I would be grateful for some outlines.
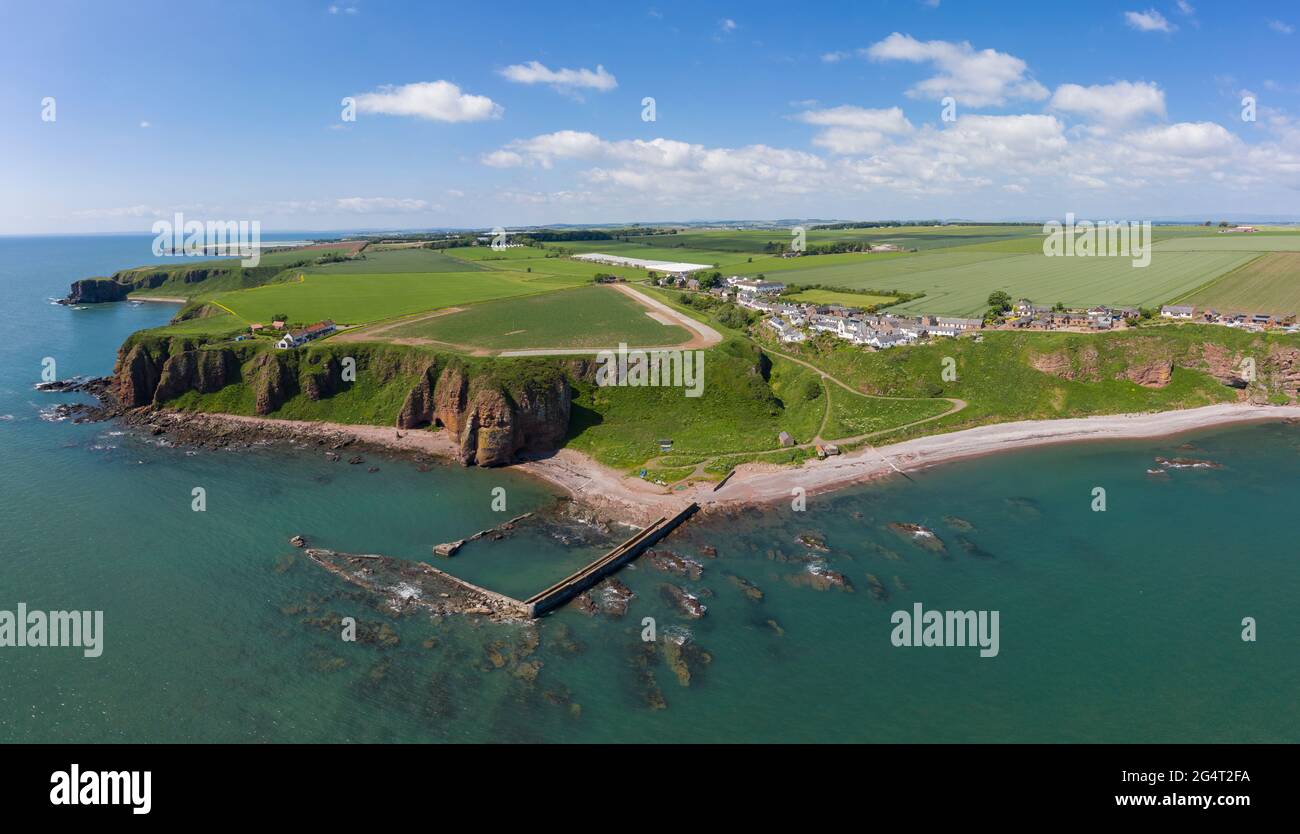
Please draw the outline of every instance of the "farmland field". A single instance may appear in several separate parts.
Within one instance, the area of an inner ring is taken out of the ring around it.
[[[367,252],[362,258],[307,267],[303,271],[312,274],[390,274],[409,273],[470,272],[480,269],[477,265],[452,258],[438,251],[418,248],[407,248]]]
[[[746,262],[748,255],[743,253],[697,248],[687,248],[661,245],[653,246],[613,241],[582,241],[578,242],[548,243],[547,248],[557,248],[577,254],[600,253],[641,259],[696,263],[710,265],[717,263],[723,269],[726,265]],[[655,236],[653,240],[673,240],[669,237]]]
[[[582,280],[540,276],[504,271],[485,272],[306,275],[303,280],[220,294],[211,301],[247,322],[267,322],[277,313],[287,313],[291,322],[304,323],[330,318],[341,324],[358,324],[450,306],[513,296],[528,295],[579,284]]]
[[[1040,232],[1040,227],[1028,225],[1005,226],[943,226],[881,227],[850,229],[809,229],[806,234],[807,244],[812,245],[844,241],[879,243],[893,243],[908,248],[929,249],[963,245],[985,241],[1012,239]],[[657,235],[629,238],[638,243],[646,243],[664,248],[675,245],[682,245],[694,249],[741,253],[748,255],[763,254],[771,242],[787,248],[792,238],[790,227],[754,230],[713,230],[685,231],[669,236]]]
[[[894,300],[893,296],[874,295],[815,289],[782,296],[783,300],[792,300],[800,302],[819,304],[836,304],[851,307],[865,307],[888,302]]]
[[[680,326],[662,324],[648,316],[646,308],[611,287],[592,285],[535,296],[497,300],[476,304],[463,311],[413,322],[386,330],[384,338],[427,339],[458,346],[495,350],[551,348],[616,348],[621,341],[633,347],[656,347],[682,344],[693,335]]]
[[[1300,253],[1278,252],[1261,256],[1205,287],[1181,299],[1182,303],[1194,305],[1199,308],[1212,308],[1222,312],[1266,313],[1285,316],[1300,313]]]
[[[1159,253],[1172,252],[1300,252],[1300,234],[1292,233],[1260,233],[1244,234],[1236,233],[1216,235],[1212,237],[1183,237],[1164,241],[1157,244],[1155,251]]]
[[[892,262],[895,273],[876,273],[843,279],[821,278],[821,284],[927,294],[922,298],[894,306],[891,311],[948,315],[980,315],[987,307],[987,296],[995,290],[1004,290],[1015,298],[1026,297],[1043,304],[1063,303],[1069,306],[1084,307],[1096,304],[1155,306],[1197,288],[1252,259],[1251,253],[1221,252],[1158,253],[1147,268],[1134,268],[1128,258],[1046,257],[1042,255],[1003,255],[970,252],[932,255]],[[948,264],[940,268],[922,269],[926,262],[944,259]],[[907,265],[908,273],[898,269]]]
[[[648,271],[628,266],[615,266],[577,261],[566,258],[556,258],[537,257],[528,259],[516,258],[500,261],[480,261],[484,268],[505,269],[518,272],[530,271],[535,274],[553,275],[591,280],[598,274],[613,274],[631,280],[645,280]]]

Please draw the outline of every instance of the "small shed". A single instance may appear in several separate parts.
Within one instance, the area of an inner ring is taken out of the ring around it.
[[[662,439],[657,442],[661,452],[668,452],[672,450],[673,446],[673,441],[670,439]]]
[[[793,446],[795,442],[793,437],[787,431],[781,431],[778,436],[778,442],[781,447],[788,447]]]

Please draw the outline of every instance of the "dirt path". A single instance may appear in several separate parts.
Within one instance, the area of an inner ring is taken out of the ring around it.
[[[343,342],[373,341],[375,337],[394,329],[463,311],[464,307],[449,307],[442,309],[368,326],[359,327],[335,336],[331,341]],[[390,339],[384,340],[400,344],[434,344],[456,346],[428,339],[413,338],[407,339]],[[473,348],[465,348],[465,352],[471,352]]]

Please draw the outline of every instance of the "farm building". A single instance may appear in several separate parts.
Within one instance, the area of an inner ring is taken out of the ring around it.
[[[327,320],[287,334],[276,344],[279,349],[290,349],[295,348],[315,339],[331,334],[337,329],[333,321]]]

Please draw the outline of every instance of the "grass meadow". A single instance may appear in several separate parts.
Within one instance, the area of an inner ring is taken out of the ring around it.
[[[386,332],[384,338],[424,338],[458,346],[496,350],[548,348],[616,348],[621,341],[633,347],[670,346],[688,341],[692,335],[682,326],[661,324],[646,314],[646,308],[611,287],[593,285],[538,295],[497,300],[475,304],[460,312],[403,325]]]

